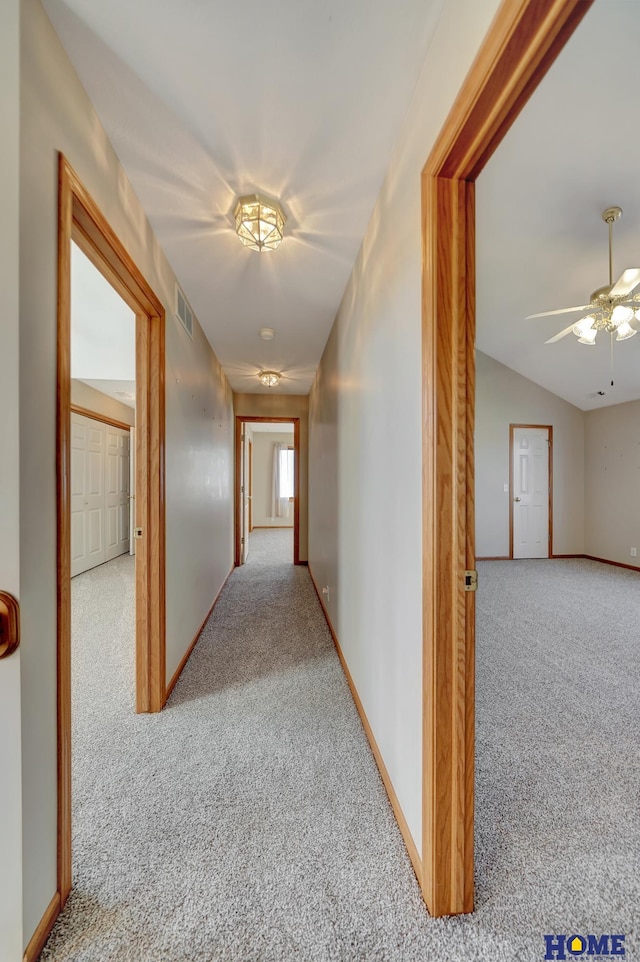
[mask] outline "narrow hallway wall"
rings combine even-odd
[[[329,587],[329,612],[344,655],[397,798],[397,814],[408,844],[421,853],[422,817],[422,397],[421,374],[421,171],[498,7],[498,0],[447,0],[349,283],[310,396],[310,567],[319,586]]]
[[[56,336],[58,152],[62,150],[166,309],[166,534],[167,678],[171,678],[231,568],[233,529],[233,421],[231,389],[198,323],[191,341],[174,316],[175,278],[89,100],[39,0],[24,0],[22,8],[20,224],[21,316],[20,328],[21,558],[23,657],[24,937],[28,942],[56,891],[57,794],[56,723]]]

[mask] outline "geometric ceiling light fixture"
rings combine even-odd
[[[238,198],[235,213],[236,232],[243,245],[260,252],[276,249],[282,241],[286,219],[279,202],[257,193]]]
[[[640,268],[632,268],[625,270],[614,285],[613,280],[612,237],[613,223],[622,216],[622,209],[618,207],[610,207],[603,212],[602,219],[609,227],[609,284],[594,291],[590,296],[590,303],[582,306],[550,311],[529,315],[528,319],[588,310],[588,314],[549,339],[545,343],[554,343],[572,332],[578,338],[578,342],[585,345],[595,346],[597,334],[601,331],[611,334],[612,347],[614,333],[618,341],[626,340],[634,336],[640,328],[640,293],[632,293],[640,283]]]
[[[275,387],[278,385],[282,375],[278,372],[269,370],[261,370],[257,376],[261,383],[265,386],[271,388]]]

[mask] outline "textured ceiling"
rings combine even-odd
[[[285,373],[279,392],[307,393],[341,299],[445,0],[325,0],[216,0],[158,4],[155,0],[44,0],[46,8],[184,290],[235,390],[264,392],[254,375],[263,366]],[[286,237],[279,250],[261,255],[243,248],[233,232],[231,216],[236,196],[257,190],[280,198],[288,218]],[[277,337],[268,345],[257,336],[260,326],[274,327]]]
[[[610,337],[599,333],[595,347],[581,346],[572,334],[549,346],[543,342],[580,317],[581,313],[526,321],[525,316],[541,311],[586,304],[592,291],[608,282],[608,231],[600,216],[609,205],[623,207],[623,218],[614,225],[614,280],[628,267],[640,267],[640,184],[637,137],[634,132],[640,79],[640,4],[634,0],[597,0],[477,181],[477,348],[584,410],[640,398],[640,334],[614,346],[614,388],[610,386]]]

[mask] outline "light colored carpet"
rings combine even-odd
[[[635,574],[584,561],[496,563],[481,565],[478,643],[477,908],[473,916],[435,921],[428,917],[306,570],[290,565],[290,532],[255,532],[248,565],[233,574],[162,716],[133,715],[132,573],[130,559],[121,559],[74,579],[74,890],[42,957],[67,962],[341,962],[507,962],[543,959],[545,933],[627,933],[627,957],[633,957],[640,901],[638,623],[640,579]],[[97,629],[92,599],[96,590],[114,613],[108,625]],[[87,638],[75,637],[84,620]]]

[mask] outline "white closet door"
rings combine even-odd
[[[73,413],[71,417],[72,438],[71,448],[71,576],[75,575],[104,562],[106,558],[105,537],[105,494],[104,490],[105,470],[105,425]]]
[[[121,429],[106,425],[105,495],[106,525],[106,560],[110,560],[129,551],[129,434]]]

